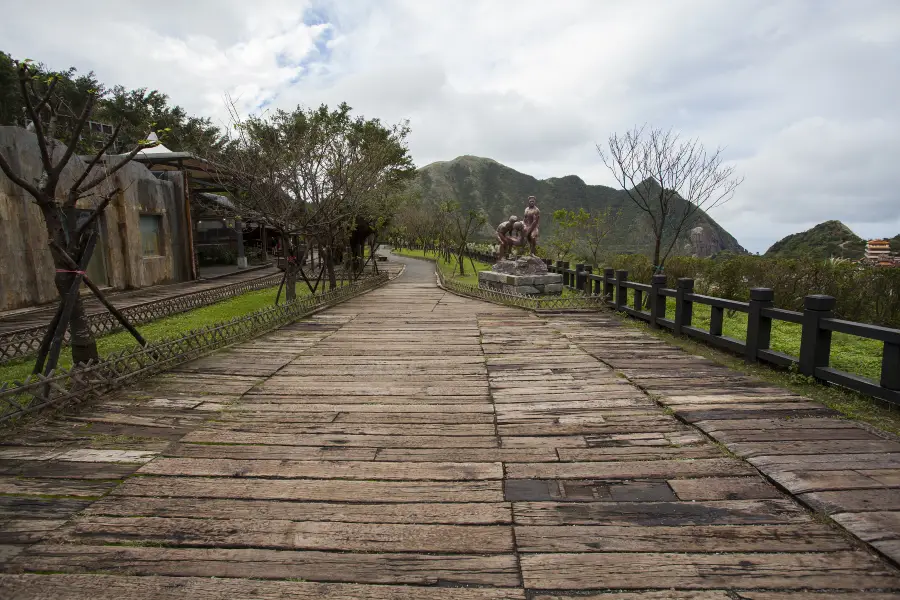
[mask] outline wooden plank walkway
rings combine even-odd
[[[869,473],[859,460],[889,466],[895,448],[847,430],[866,431],[829,418],[821,410],[716,369],[605,317],[542,316],[453,296],[435,287],[430,265],[415,262],[402,277],[381,289],[268,335],[191,363],[65,417],[50,419],[3,439],[0,448],[0,597],[28,599],[222,598],[544,600],[837,600],[900,598],[900,572],[836,524],[821,519],[758,473],[773,463],[778,473],[814,473],[798,457],[828,453],[822,442],[837,443],[840,470]],[[855,521],[878,538],[897,500],[889,491],[855,487],[857,507]],[[782,418],[798,410],[842,433],[811,438],[779,437]],[[754,391],[750,414],[736,414],[734,397]],[[703,433],[722,438],[748,461],[728,453]],[[816,452],[796,452],[803,440],[820,444]],[[859,491],[883,493],[865,506]]]

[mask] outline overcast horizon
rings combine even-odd
[[[424,0],[316,2],[192,2],[171,10],[143,10],[140,5],[99,0],[85,5],[54,0],[43,3],[37,28],[33,9],[24,3],[1,0],[0,50],[59,69],[74,66],[81,72],[93,71],[104,84],[156,88],[192,114],[223,120],[225,93],[235,97],[242,112],[346,101],[356,112],[391,123],[410,119],[410,148],[418,167],[464,155],[484,156],[540,179],[576,175],[589,184],[616,185],[594,149],[611,135],[644,123],[698,137],[707,148],[725,147],[725,158],[745,180],[732,200],[710,214],[749,250],[761,253],[781,237],[832,219],[841,220],[866,239],[900,234],[897,163],[900,151],[900,2],[890,0],[762,2],[697,0],[620,2],[591,0],[564,0],[550,7],[546,2],[472,1],[453,4]]]

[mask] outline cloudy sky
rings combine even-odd
[[[0,0],[0,49],[59,68],[71,66],[94,71],[106,84],[158,88],[194,114],[222,118],[225,92],[237,97],[243,111],[346,101],[359,112],[391,122],[409,118],[412,129],[410,145],[418,166],[467,154],[489,157],[539,178],[576,174],[591,184],[615,184],[598,158],[594,145],[637,124],[671,127],[712,147],[721,146],[745,181],[732,201],[711,213],[750,250],[763,252],[776,239],[828,219],[840,219],[865,238],[900,234],[900,3],[896,0],[658,0],[539,0],[402,0],[266,1],[196,0],[176,4],[97,0],[82,2],[44,0],[38,15],[20,0]]]

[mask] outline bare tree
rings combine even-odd
[[[441,204],[441,210],[447,217],[446,221],[448,225],[446,232],[447,247],[452,249],[457,259],[460,277],[465,275],[464,264],[465,255],[469,240],[478,229],[486,223],[487,217],[481,212],[474,210],[463,211],[458,202],[446,202]],[[473,263],[473,271],[476,269]]]
[[[40,348],[34,371],[39,373],[47,359],[45,373],[55,368],[67,326],[69,330],[73,362],[80,364],[99,358],[95,339],[85,315],[79,291],[82,280],[142,344],[143,339],[108,302],[85,274],[96,240],[96,223],[108,205],[122,190],[112,186],[112,176],[134,158],[137,152],[157,144],[143,141],[134,146],[127,154],[111,157],[106,154],[114,145],[122,127],[121,121],[79,173],[73,166],[72,158],[86,133],[86,126],[104,93],[102,89],[90,89],[81,99],[81,105],[77,106],[59,91],[60,75],[44,76],[28,61],[16,62],[18,85],[28,118],[37,138],[42,168],[38,179],[31,180],[14,170],[8,161],[0,153],[0,168],[7,177],[31,196],[42,214],[56,271],[54,282],[61,299],[60,305]],[[87,216],[78,213],[87,209]]]
[[[622,135],[612,134],[608,141],[608,151],[597,144],[597,149],[604,163],[637,207],[648,216],[655,239],[653,259],[655,270],[660,271],[680,236],[691,227],[702,214],[731,199],[735,190],[744,179],[734,177],[734,167],[722,165],[722,148],[708,154],[698,140],[684,140],[671,130],[649,129],[644,126],[629,131]]]

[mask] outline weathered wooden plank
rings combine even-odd
[[[96,600],[133,600],[151,598],[155,600],[220,600],[224,598],[252,598],[258,600],[443,600],[447,598],[447,588],[435,587],[384,585],[368,585],[313,582],[193,577],[84,575],[0,575],[0,596],[20,600],[82,600],[87,597]],[[525,600],[524,591],[514,589],[470,588],[456,587],[452,592],[454,600]],[[720,600],[710,597],[695,600]],[[687,600],[687,598],[673,597],[673,600]]]
[[[887,540],[900,540],[900,511],[878,511],[876,512],[848,513],[839,513],[832,515],[833,519],[849,531],[864,541],[873,542]]]
[[[104,463],[53,461],[0,461],[0,471],[9,476],[36,478],[81,479],[90,480],[114,480],[126,477],[139,468],[140,464],[116,463]]]
[[[113,495],[132,496],[257,499],[308,501],[346,501],[350,499],[360,502],[503,502],[502,484],[497,481],[454,481],[448,482],[414,481],[296,480],[245,480],[221,478],[139,477],[130,479],[113,491]]]
[[[277,422],[250,422],[237,419],[230,419],[205,424],[206,431],[235,432],[274,435],[282,434],[291,435],[307,435],[352,436],[359,435],[402,436],[407,435],[412,431],[408,424],[348,423],[335,423],[321,424]],[[413,431],[419,436],[492,436],[496,433],[493,424],[452,424],[430,423],[417,425]]]
[[[185,458],[159,458],[141,468],[137,473],[145,475],[187,476],[206,477],[265,477],[315,479],[411,480],[486,480],[503,478],[503,469],[501,463],[471,463],[437,462],[394,463],[365,461],[303,461],[258,459],[252,460]]]
[[[476,556],[466,555],[443,555],[282,551],[258,549],[220,549],[61,545],[41,545],[33,547],[13,563],[12,567],[24,570],[75,573],[83,571],[98,571],[116,574],[145,575],[168,575],[198,577],[273,579],[301,579],[305,581],[432,585],[440,581],[461,584],[515,587],[519,581],[513,555]]]
[[[12,496],[0,496],[0,518],[19,519],[64,519],[82,510],[91,503],[87,500],[73,499],[55,499]]]
[[[774,471],[766,472],[768,476],[794,494],[800,494],[815,491],[861,489],[876,489],[884,487],[883,483],[859,471],[851,470],[821,470],[819,471]]]
[[[710,444],[703,446],[675,447],[616,446],[609,446],[584,449],[562,448],[557,450],[560,460],[577,462],[630,460],[635,461],[656,461],[670,459],[719,458],[723,456],[722,451]]]
[[[558,460],[555,449],[551,447],[541,448],[476,448],[472,449],[456,448],[433,448],[429,449],[389,448],[378,449],[375,460],[403,462],[414,461],[433,461],[439,459],[464,462],[537,462],[546,461],[553,462]]]
[[[104,498],[90,505],[83,514],[101,516],[148,516],[182,518],[194,518],[200,515],[213,519],[243,519],[365,523],[406,523],[429,524],[483,525],[510,523],[512,518],[510,503],[373,503],[307,502],[217,499],[128,497],[117,496]]]
[[[516,526],[515,531],[518,552],[656,552],[663,548],[667,552],[797,552],[847,550],[853,548],[846,539],[831,528],[820,524],[799,524],[793,525],[715,526],[641,526]]]
[[[544,502],[517,502],[513,504],[514,522],[518,525],[593,525],[597,524],[631,526],[744,525],[752,525],[804,523],[809,520],[805,512],[792,501],[783,500],[740,500],[718,501],[662,502],[596,502],[574,503]]]
[[[749,462],[761,470],[766,472],[770,470],[782,471],[823,470],[839,470],[849,469],[854,470],[893,469],[900,468],[900,454],[879,453],[863,454],[808,454],[763,456],[758,456],[747,459]]]
[[[436,413],[477,414],[475,413],[493,415],[493,405],[486,402],[458,403],[446,404],[430,402],[415,398],[403,399],[404,403],[386,402],[330,404],[326,403],[304,403],[276,402],[268,397],[262,400],[245,397],[241,403],[235,407],[234,415],[247,414],[267,415],[271,413],[300,413],[319,412],[348,414],[349,413],[406,413],[413,414],[420,413],[427,414]]]
[[[592,478],[605,479],[620,478],[625,479],[652,478],[709,477],[756,474],[754,470],[743,463],[734,459],[724,458],[710,459],[643,461],[597,462],[526,463],[512,464],[507,466],[507,477],[513,479],[522,478],[583,479]]]
[[[844,552],[784,554],[742,553],[725,554],[601,553],[524,555],[520,559],[526,588],[544,589],[595,589],[599,588],[658,589],[675,588],[698,589],[736,588],[835,589],[852,590],[896,586],[898,579],[895,571],[864,552]]]
[[[363,435],[271,434],[225,431],[205,429],[192,432],[184,436],[180,441],[193,443],[242,444],[262,444],[300,446],[327,446],[383,448],[495,448],[498,444],[496,437],[484,436],[451,436],[425,435],[421,436]]]
[[[855,600],[896,600],[897,596],[897,592],[872,592],[857,590],[849,593],[847,592],[774,592],[768,591],[764,592],[748,591],[741,591],[741,596],[749,600],[848,600],[849,597]]]
[[[900,443],[881,439],[873,435],[869,438],[848,440],[836,439],[789,441],[747,442],[733,442],[728,444],[729,450],[745,457],[751,457],[781,455],[854,454],[889,453],[896,459],[900,454]]]
[[[121,544],[139,540],[149,545],[242,548],[263,548],[293,550],[329,550],[363,552],[379,551],[386,552],[504,553],[513,551],[511,527],[495,525],[475,526],[465,525],[385,524],[244,519],[160,518],[156,517],[122,518],[97,516],[82,518],[61,530],[56,538],[75,543]]]
[[[848,490],[836,491],[823,491],[800,494],[799,498],[804,502],[817,509],[827,513],[887,510],[900,510],[900,494],[896,489],[884,488],[882,489]]]
[[[31,544],[39,541],[51,532],[60,527],[67,522],[66,519],[11,519],[0,522],[0,544]]]
[[[758,477],[742,477],[738,478],[713,478],[669,480],[669,484],[680,499],[685,500],[703,500],[756,499],[779,498],[783,496],[773,485]]]
[[[338,460],[366,461],[375,459],[377,450],[373,448],[347,448],[335,446],[319,448],[304,446],[241,445],[232,445],[194,444],[187,443],[172,445],[162,453],[167,456],[187,458],[232,459],[252,460],[257,459],[305,461]]]
[[[120,483],[115,481],[69,480],[61,479],[38,479],[11,477],[0,477],[0,494],[23,495],[61,496],[76,497],[100,497]]]
[[[596,594],[575,594],[571,595],[554,593],[550,594],[539,593],[533,596],[534,600],[733,600],[733,596],[724,591],[689,591],[667,590],[662,592],[654,591],[628,592],[616,592]]]

